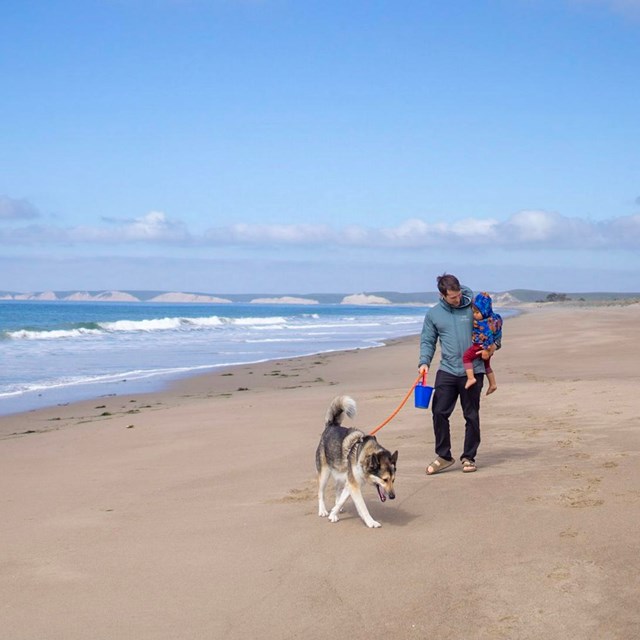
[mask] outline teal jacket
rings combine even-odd
[[[421,334],[419,367],[424,364],[430,367],[439,339],[441,352],[440,369],[457,376],[466,376],[462,358],[464,353],[472,344],[473,314],[471,305],[473,298],[473,292],[467,287],[462,286],[462,299],[460,307],[453,307],[441,298],[437,304],[429,309],[425,316]],[[475,358],[474,363],[474,372],[479,373],[485,373],[484,362],[481,358]]]

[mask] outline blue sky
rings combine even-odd
[[[453,272],[469,286],[497,291],[520,287],[561,291],[640,291],[640,0],[76,0],[6,0],[0,25],[0,291],[140,289],[218,292],[293,292],[433,291],[437,273]]]

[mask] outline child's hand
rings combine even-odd
[[[487,360],[495,353],[497,344],[493,343],[494,344],[489,345],[487,349],[483,349],[481,353],[481,356],[483,360]]]

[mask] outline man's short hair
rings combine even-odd
[[[445,273],[437,277],[437,284],[438,290],[442,296],[446,296],[448,291],[452,291],[457,292],[461,290],[461,286],[459,281],[456,276],[449,274]]]

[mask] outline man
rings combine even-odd
[[[483,358],[477,358],[473,365],[477,383],[466,389],[467,376],[463,364],[463,354],[471,345],[473,322],[472,302],[473,292],[468,288],[461,285],[455,276],[448,274],[437,277],[438,289],[441,296],[439,302],[426,313],[421,334],[419,369],[420,373],[426,373],[432,361],[438,340],[440,342],[441,358],[435,381],[432,408],[436,458],[426,469],[428,476],[438,473],[455,463],[451,451],[450,424],[449,420],[459,397],[465,421],[464,449],[461,458],[463,472],[476,472],[475,458],[480,442],[480,422],[479,418],[480,398],[485,371]]]

